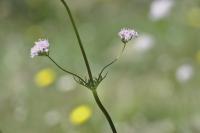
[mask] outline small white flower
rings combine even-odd
[[[121,39],[122,42],[125,43],[125,44],[133,38],[134,38],[138,37],[138,33],[135,31],[131,29],[127,28],[125,28],[121,29],[121,30],[118,34]]]
[[[136,40],[133,46],[133,48],[137,51],[141,53],[145,52],[151,49],[154,45],[154,41],[155,41],[153,37],[147,34],[142,34],[144,35],[139,35],[141,36],[137,39]]]
[[[49,51],[49,43],[47,39],[39,39],[36,43],[35,41],[35,45],[31,48],[31,56],[33,59],[36,55],[37,56],[47,55]]]
[[[44,118],[45,123],[50,126],[54,126],[60,122],[61,122],[62,116],[61,118],[61,114],[57,111],[55,110],[51,110],[51,111],[46,112]]]
[[[174,3],[174,1],[172,0],[154,0],[151,4],[150,10],[150,14],[149,14],[151,19],[155,21],[159,20],[169,15],[172,7],[173,7]]]
[[[184,64],[182,65],[178,68],[176,72],[176,76],[177,80],[181,82],[185,82],[191,79],[193,75],[194,71],[192,66],[189,64]]]
[[[60,91],[65,92],[70,91],[76,88],[76,83],[71,76],[68,75],[60,77],[57,83],[57,89]]]

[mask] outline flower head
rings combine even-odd
[[[133,38],[134,38],[138,37],[138,33],[132,29],[126,28],[125,28],[121,29],[121,30],[118,34],[121,39],[122,42],[125,43],[125,44]]]
[[[31,48],[31,56],[32,58],[36,56],[40,56],[47,55],[49,52],[49,43],[47,39],[39,39],[36,43],[35,41],[35,45]]]

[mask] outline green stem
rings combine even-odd
[[[74,20],[72,14],[68,5],[64,0],[61,0],[61,1],[65,7],[68,13],[69,17],[74,29],[76,36],[78,40],[79,46],[81,50],[83,56],[86,66],[89,77],[93,84],[93,78],[89,63],[84,49],[80,36]]]
[[[85,82],[81,77],[76,74],[66,70],[59,65],[48,55],[46,56],[59,68],[63,71],[76,77],[81,80],[81,81],[85,83]]]
[[[110,125],[111,128],[113,133],[117,133],[116,129],[112,120],[109,114],[101,102],[99,98],[96,90],[93,90],[92,92],[96,102],[98,106],[101,110],[105,116]]]
[[[119,55],[113,60],[101,69],[100,73],[99,74],[100,77],[106,68],[107,68],[117,61],[122,55],[125,49],[126,45],[127,44],[124,44],[122,49]]]

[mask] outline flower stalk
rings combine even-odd
[[[119,57],[117,57],[109,63],[102,68],[99,74],[99,78],[100,77],[106,68],[107,68],[117,61],[122,55],[125,49],[126,45],[127,44],[124,44],[122,49],[119,55],[117,56]]]

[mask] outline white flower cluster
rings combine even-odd
[[[138,33],[132,29],[126,28],[125,28],[121,29],[121,30],[118,34],[121,39],[122,42],[125,43],[125,44],[133,38],[134,38],[138,37]]]
[[[31,48],[31,56],[33,59],[36,55],[37,56],[47,55],[49,51],[49,43],[47,39],[39,39],[36,43],[35,41],[35,45]]]

